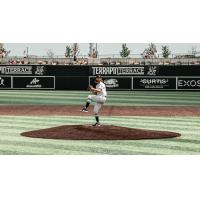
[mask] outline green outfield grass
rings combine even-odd
[[[93,122],[93,117],[63,116],[0,116],[0,154],[200,154],[200,117],[156,117],[140,116],[118,117],[114,116],[110,117],[102,117],[102,124],[110,124],[128,127],[155,130],[175,131],[183,135],[179,138],[166,139],[158,140],[120,141],[75,141],[39,139],[30,138],[19,136],[23,132],[62,125],[81,124],[87,124]],[[107,105],[126,106],[181,106],[200,106],[200,92],[143,92],[139,91],[135,92],[112,92],[108,92],[108,98]],[[86,92],[72,91],[4,91],[0,91],[0,105],[7,105],[24,104],[29,105],[82,105],[88,93]]]
[[[138,91],[134,92],[128,91],[124,92],[120,91],[109,91],[106,105],[125,106],[178,106],[200,106],[200,92],[157,92],[159,91],[152,92]],[[88,94],[88,92],[78,91],[23,91],[25,90],[17,91],[7,91],[3,90],[5,91],[0,91],[0,104],[13,104],[42,105],[82,105]]]

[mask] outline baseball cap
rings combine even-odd
[[[97,76],[96,74],[96,78],[102,78],[101,75],[98,74]]]

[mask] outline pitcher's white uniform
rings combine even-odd
[[[90,95],[89,94],[88,99],[90,99],[90,100],[95,102],[94,111],[95,115],[99,115],[98,114],[102,106],[106,101],[107,92],[106,91],[106,87],[104,83],[102,82],[101,82],[96,85],[96,89],[101,89],[101,92],[97,92],[97,95]]]

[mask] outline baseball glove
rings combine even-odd
[[[93,86],[91,84],[88,88],[88,89],[92,94],[97,95],[97,92],[93,91],[92,90]]]
[[[92,85],[89,85],[88,89],[90,92],[93,87]]]

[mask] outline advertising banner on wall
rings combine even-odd
[[[30,66],[20,65],[14,65],[10,66],[0,66],[0,75],[11,75],[16,76],[20,75],[25,76],[31,75],[42,76],[46,74],[47,67],[45,66],[40,66],[42,65],[35,66],[37,65],[33,66],[29,65]]]
[[[0,74],[5,76],[9,75],[14,76],[95,76],[96,74],[100,74],[103,76],[166,76],[170,77],[173,76],[200,76],[200,65],[181,65],[175,64],[177,65],[149,65],[141,64],[139,65],[0,65]]]
[[[155,90],[165,90],[163,89],[175,90],[176,88],[176,78],[158,77],[150,78],[152,77],[139,77],[135,78],[134,76],[133,81],[133,89],[136,90],[146,90],[150,89]]]
[[[99,74],[103,76],[143,76],[145,75],[150,76],[154,76],[158,75],[159,71],[159,66],[123,66],[103,66],[95,66],[97,67],[92,67],[90,73],[93,76]]]
[[[200,77],[178,77],[177,84],[177,88],[180,90],[200,90]]]
[[[112,77],[103,77],[104,82],[106,86],[107,90],[131,90],[132,88],[132,77],[118,77],[114,76]],[[95,81],[95,77],[90,77],[89,82],[89,84],[94,86],[96,85]]]
[[[50,76],[46,77],[30,76],[16,76],[14,77],[13,78],[13,88],[16,89],[55,89],[55,77]]]
[[[3,75],[31,75],[32,73],[32,66],[0,66],[0,74]]]

